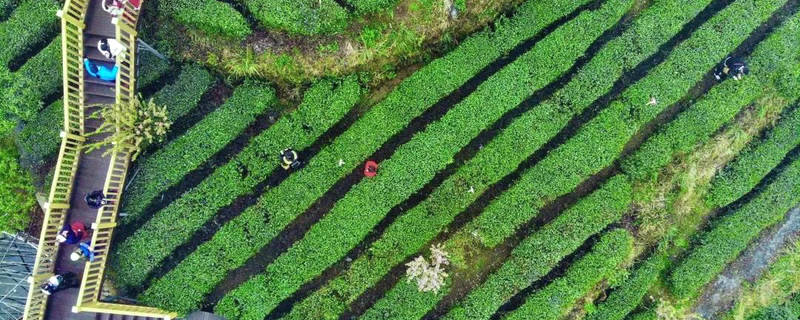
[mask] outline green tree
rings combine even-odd
[[[21,230],[25,228],[30,220],[30,214],[35,203],[34,191],[30,175],[19,166],[17,152],[9,137],[5,136],[0,138],[0,230],[5,231],[13,232]]]

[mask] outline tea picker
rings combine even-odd
[[[299,159],[297,152],[290,148],[287,148],[282,151],[279,156],[281,165],[285,170],[294,169],[299,169],[302,163]]]
[[[714,71],[714,75],[717,80],[720,81],[727,77],[730,77],[737,81],[742,79],[744,75],[749,74],[749,67],[743,59],[739,58],[735,58],[728,56],[723,62],[723,63],[717,66]]]
[[[75,273],[70,272],[62,274],[52,276],[45,283],[40,286],[41,291],[46,295],[50,295],[58,291],[74,287],[77,287],[80,281]]]

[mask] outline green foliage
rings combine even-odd
[[[189,172],[196,169],[235,138],[254,121],[259,114],[276,102],[274,92],[257,85],[248,85],[237,88],[232,97],[221,106],[209,114],[179,137],[173,140],[152,154],[146,156],[138,167],[138,173],[130,183],[123,202],[123,212],[128,213],[126,220],[136,218],[144,214],[144,209],[163,192],[178,182]],[[156,98],[166,99],[171,96],[163,91],[184,88],[183,84],[172,87],[166,87],[156,94]],[[203,85],[197,82],[196,92],[202,93]],[[187,103],[200,97],[193,99],[186,95]],[[188,105],[179,108],[186,109]],[[252,103],[254,100],[261,103]]]
[[[726,214],[713,224],[712,229],[701,236],[699,244],[691,252],[672,272],[669,279],[672,291],[678,298],[694,298],[703,286],[714,278],[729,263],[735,259],[762,230],[782,219],[788,210],[800,202],[800,159],[795,159],[781,172],[777,174],[774,180],[750,201],[738,208]]]
[[[8,137],[0,137],[0,182],[0,223],[0,231],[16,232],[24,229],[28,224],[31,211],[36,202],[33,194],[34,192],[31,179],[28,173],[20,167],[17,161],[17,154],[13,145]]]
[[[665,251],[656,251],[647,260],[643,261],[630,277],[625,280],[620,286],[613,290],[606,300],[599,305],[596,311],[587,315],[586,320],[621,320],[638,306],[643,297],[652,286],[666,267],[669,261]]]
[[[252,32],[245,18],[230,4],[224,2],[212,0],[208,1],[204,0],[179,0],[177,1],[162,2],[159,9],[173,18],[178,22],[189,27],[198,29],[210,35],[218,35],[227,37],[238,40],[242,40]]]
[[[137,85],[140,90],[153,84],[166,73],[170,71],[170,66],[169,61],[162,60],[155,55],[146,51],[141,51],[138,56],[139,62],[137,65]]]
[[[603,110],[598,116],[578,131],[577,135],[549,153],[547,157],[523,174],[513,187],[498,197],[477,218],[473,220],[460,232],[452,237],[453,242],[471,242],[475,234],[484,246],[493,247],[515,231],[519,225],[537,215],[539,208],[552,199],[572,191],[579,183],[600,170],[611,165],[627,142],[638,129],[660,112],[660,108],[650,108],[645,105],[655,91],[663,108],[675,102],[709,70],[729,52],[745,39],[751,30],[768,18],[771,13],[781,5],[783,1],[768,2],[749,0],[732,3],[695,32],[691,37],[676,47],[664,63],[652,69],[647,76],[622,93],[622,97]],[[423,306],[408,306],[405,301],[390,299],[405,295],[392,293],[405,287],[397,286],[372,308],[388,313],[388,309],[413,310],[415,316],[421,316],[428,310]],[[620,64],[616,60],[612,60],[593,72],[583,86],[588,92],[601,79],[609,76],[605,70]],[[667,39],[683,26],[680,22],[671,27],[662,16],[652,29],[644,29],[642,35],[646,36],[653,32],[665,32]],[[632,49],[642,44],[658,51],[659,42],[649,43],[641,40],[646,38],[633,37],[623,40],[632,42]],[[565,109],[573,106],[570,97],[555,95],[553,102],[559,106],[564,101]],[[664,12],[678,15],[681,11],[674,8],[661,11],[651,11],[660,14]],[[639,52],[621,47],[612,47],[618,52]],[[712,46],[704,45],[707,39],[721,39]],[[463,260],[455,250],[453,261]],[[572,81],[566,87],[579,84]],[[698,10],[702,10],[704,4],[699,4]],[[426,302],[432,307],[436,302]],[[624,62],[625,56],[618,53]],[[683,76],[675,77],[676,72]],[[584,103],[591,103],[591,98]],[[544,122],[553,120],[545,118]]]
[[[548,273],[565,257],[575,250],[592,235],[599,232],[618,219],[627,211],[631,202],[632,188],[625,176],[617,176],[612,178],[599,189],[581,200],[576,204],[562,213],[554,220],[528,236],[513,250],[511,255],[496,272],[490,275],[486,281],[471,292],[446,315],[445,319],[467,319],[488,318],[507,300]]]
[[[373,13],[375,12],[392,10],[395,6],[399,0],[345,0],[355,8],[356,13],[361,14]]]
[[[749,191],[760,181],[785,157],[788,152],[800,144],[800,106],[795,106],[786,113],[777,125],[760,140],[755,140],[719,173],[712,182],[707,201],[710,207],[722,207],[731,203]]]
[[[50,0],[23,0],[20,4],[14,11],[7,21],[0,23],[0,41],[3,45],[0,48],[0,69],[8,67],[8,64],[15,58],[31,53],[30,51],[38,44],[46,42],[48,38],[56,34],[58,25],[58,18],[56,15],[59,5],[56,1]]]
[[[25,63],[18,71],[12,73],[0,68],[0,105],[0,109],[10,119],[32,120],[42,107],[42,100],[47,97],[59,91],[62,84],[61,75],[61,42],[60,37],[56,37],[47,47]]]
[[[349,110],[359,98],[359,86],[354,80],[347,80],[334,89],[334,82],[325,81],[307,93],[303,104],[297,112],[282,118],[268,129],[252,139],[247,147],[229,162],[218,168],[200,184],[184,193],[181,197],[159,212],[146,224],[137,228],[137,232],[120,245],[111,265],[117,269],[119,282],[129,286],[142,286],[146,275],[177,246],[185,242],[199,228],[221,208],[229,204],[239,196],[250,192],[252,188],[265,179],[278,165],[275,157],[283,148],[290,147],[301,150],[311,144]],[[228,103],[238,105],[243,110],[254,108],[253,101],[268,105],[274,101],[274,93],[270,88],[250,86],[245,89],[240,86],[241,93]],[[178,299],[167,299],[149,302],[159,304],[170,303],[169,308],[185,307],[187,300],[197,299],[196,294],[187,294]],[[163,240],[156,245],[151,240],[154,235]],[[251,247],[236,245],[238,249],[255,249]],[[208,274],[196,274],[204,276],[204,281],[210,281]],[[130,263],[135,263],[138,268],[129,268]],[[175,292],[173,287],[167,294]],[[234,244],[226,241],[226,246]]]
[[[597,244],[593,246],[592,251],[570,266],[564,276],[555,280],[547,286],[528,297],[524,304],[509,315],[506,319],[561,319],[574,307],[576,302],[600,282],[618,272],[618,266],[630,255],[633,245],[633,238],[625,229],[615,229],[603,235]]]
[[[202,67],[197,65],[190,64],[184,65],[183,69],[174,82],[162,88],[151,97],[158,105],[166,105],[170,120],[174,121],[190,112],[196,107],[202,96],[214,81],[210,73]]]
[[[127,103],[116,103],[112,105],[101,106],[101,109],[92,114],[90,118],[103,120],[102,125],[92,132],[87,133],[86,137],[97,136],[103,136],[101,140],[94,142],[88,142],[83,146],[85,154],[105,147],[104,156],[108,156],[117,152],[130,152],[131,161],[135,161],[141,153],[151,145],[163,142],[171,125],[167,115],[167,110],[165,106],[155,104],[152,99],[145,101],[139,96]]]
[[[747,320],[796,320],[800,316],[791,309],[785,306],[779,305],[773,305],[761,309],[754,314],[748,317]]]
[[[495,33],[481,32],[466,40],[456,49],[445,57],[435,60],[408,78],[380,104],[372,108],[346,132],[315,156],[306,168],[290,176],[288,180],[277,187],[269,190],[261,198],[258,204],[247,209],[241,215],[220,229],[212,241],[202,246],[200,251],[234,257],[242,262],[229,266],[233,269],[257,251],[258,247],[231,247],[226,240],[241,232],[242,225],[256,226],[248,236],[258,236],[255,243],[267,243],[280,229],[291,221],[343,176],[350,172],[387,139],[407,125],[409,121],[466,81],[485,66],[521,41],[533,35],[549,23],[547,19],[533,19],[533,23],[528,20],[512,20],[501,23],[506,27]],[[199,259],[192,260],[200,254],[196,252],[188,260],[198,261],[193,268],[203,267],[201,274],[214,273],[216,278],[202,280],[211,282],[211,286],[222,278],[227,271],[211,266]],[[558,4],[565,13],[581,4]],[[535,4],[534,9],[543,6],[553,9],[553,5]],[[338,159],[344,159],[345,165],[338,166]],[[241,250],[239,254],[228,253],[234,249]],[[269,216],[268,226],[262,223]],[[535,17],[536,11],[532,10],[529,14]],[[158,292],[168,292],[165,287]],[[554,20],[559,16],[547,17]]]
[[[0,0],[0,21],[2,21],[9,17],[13,10],[18,4],[19,0]]]
[[[347,26],[348,12],[332,0],[243,0],[245,4],[253,15],[266,27],[284,30],[292,34],[305,35],[332,34],[340,32]]]
[[[794,78],[796,82],[800,82],[800,67],[796,63],[800,49],[800,38],[792,35],[800,33],[800,29],[795,22],[793,27],[788,27],[792,30],[780,37],[772,37],[755,52],[749,62],[751,75],[740,81],[726,81],[716,86],[712,90],[651,137],[633,154],[622,162],[623,170],[635,179],[655,179],[660,169],[670,161],[675,153],[688,152],[698,143],[705,141],[724,124],[731,120],[741,109],[769,88],[776,88],[784,77]],[[724,201],[718,201],[713,205],[724,205],[733,200],[737,194],[741,195],[744,190],[749,190],[763,175],[750,177],[747,182],[739,180],[724,190],[715,190],[711,197],[724,197]],[[800,135],[796,134],[800,125],[800,112],[796,113],[793,123],[794,134],[790,134],[786,128],[782,133],[783,145],[774,146],[781,149],[793,141],[795,145],[800,141]],[[776,164],[782,156],[778,149],[760,153],[759,158],[769,155],[772,161],[766,159],[760,160]],[[800,96],[800,91],[784,92],[784,98],[791,101]],[[726,177],[730,180],[730,172]]]
[[[614,0],[599,10],[580,16],[539,42],[537,46],[485,81],[477,90],[451,109],[438,121],[429,125],[425,131],[416,134],[412,140],[398,148],[392,157],[381,164],[381,173],[373,179],[367,179],[354,186],[321,221],[312,226],[303,239],[297,242],[285,253],[268,266],[265,275],[255,277],[232,292],[218,304],[217,311],[230,318],[247,317],[262,317],[305,282],[320,274],[326,268],[341,258],[354,246],[394,207],[424,185],[451,162],[456,153],[476,135],[496,121],[505,113],[517,106],[529,96],[566,71],[604,30],[614,24],[625,11],[629,0]],[[234,311],[230,309],[233,300],[238,301],[238,309]],[[557,58],[550,55],[556,49],[562,53]],[[568,47],[563,40],[568,37],[572,40]],[[487,107],[486,101],[493,101],[491,107]],[[252,292],[259,292],[264,296],[255,296]],[[352,216],[359,216],[355,222]]]
[[[52,161],[59,149],[61,142],[60,133],[63,127],[64,118],[62,101],[58,100],[47,107],[41,112],[36,115],[34,119],[27,123],[19,133],[15,137],[20,153],[20,161],[21,165],[27,168],[38,168],[44,166],[47,161]]]
[[[494,200],[479,217],[465,227],[470,232],[476,232],[484,246],[493,247],[515,231],[518,226],[532,218],[547,201],[569,192],[581,182],[613,163],[628,142],[641,127],[653,119],[664,109],[676,102],[710,70],[749,35],[750,31],[767,19],[773,11],[786,1],[780,0],[761,1],[748,0],[731,4],[694,32],[693,36],[679,45],[663,63],[650,70],[647,76],[622,92],[619,98],[612,102],[593,119],[579,129],[575,136],[551,152],[519,180],[516,185]],[[656,106],[650,106],[646,104],[653,95],[661,102]],[[720,39],[713,45],[707,45],[707,39]]]

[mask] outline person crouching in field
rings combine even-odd
[[[717,80],[720,81],[727,77],[730,77],[737,81],[742,79],[745,75],[749,74],[749,68],[744,60],[740,58],[727,57],[722,64],[716,67],[714,71],[714,75]]]

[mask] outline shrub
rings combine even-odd
[[[397,4],[398,0],[345,0],[349,3],[355,8],[356,13],[360,14],[364,14],[377,12],[387,10],[392,10],[396,4]]]
[[[170,72],[170,62],[160,59],[155,55],[146,51],[141,51],[138,56],[139,62],[137,65],[137,75],[136,80],[138,89],[140,90],[153,84],[168,72]]]
[[[528,97],[567,70],[605,29],[615,24],[631,4],[630,0],[613,0],[598,10],[584,14],[549,35],[529,51],[481,84],[477,90],[451,109],[438,121],[427,126],[424,132],[417,133],[409,142],[399,147],[391,158],[381,164],[380,174],[374,178],[363,180],[352,188],[325,217],[311,227],[304,237],[266,268],[266,274],[252,279],[223,298],[217,306],[216,311],[230,318],[262,317],[305,282],[312,279],[338,260],[367,235],[391,208],[399,204],[432,179],[438,171],[445,168],[461,148],[468,144],[470,140]],[[269,223],[274,229],[270,233],[278,233],[286,225],[273,224],[274,215]],[[253,291],[261,292],[266,298],[254,296]],[[551,53],[558,50],[562,53],[557,57],[552,57]],[[487,107],[487,101],[492,101],[491,107]],[[358,216],[359,220],[353,221],[353,216]]]
[[[258,247],[229,246],[229,239],[235,238],[256,243],[266,243],[280,231],[275,226],[285,225],[309,206],[339,179],[351,171],[386,140],[407,125],[409,121],[452,91],[460,86],[490,63],[522,41],[534,35],[552,21],[558,20],[559,14],[539,16],[538,12],[566,13],[581,4],[572,2],[552,4],[532,1],[519,10],[516,18],[499,22],[494,33],[485,31],[474,34],[446,56],[433,61],[406,79],[383,101],[368,112],[330,145],[319,152],[304,169],[292,175],[278,187],[268,190],[259,200],[258,204],[247,209],[237,218],[222,227],[208,243],[202,245],[180,265],[166,276],[169,285],[156,284],[149,291],[153,293],[152,298],[147,300],[169,309],[190,311],[200,303],[204,295],[231,270],[237,267],[258,251]],[[166,295],[172,295],[180,291],[180,307],[173,305],[163,305],[165,300],[178,301],[173,299],[162,299]],[[218,262],[221,256],[232,261],[222,266],[207,264],[208,258]],[[190,282],[203,284],[186,287],[188,277],[194,279]],[[347,159],[344,165],[338,166],[338,159]],[[263,222],[268,215],[270,226]],[[203,279],[196,278],[195,274],[203,274]]]
[[[528,297],[523,305],[509,315],[505,319],[561,319],[567,312],[573,308],[578,299],[585,295],[602,280],[618,272],[618,266],[631,254],[634,238],[625,229],[615,229],[603,235],[597,244],[593,246],[592,251],[570,266],[564,275]]]
[[[274,160],[280,151],[288,146],[301,150],[311,144],[349,110],[359,98],[359,86],[353,79],[349,79],[334,91],[332,82],[325,82],[305,97],[304,105],[297,112],[285,117],[251,140],[247,147],[229,162],[218,168],[200,184],[184,193],[181,197],[159,212],[133,235],[120,245],[111,263],[117,270],[119,282],[131,286],[142,286],[147,274],[178,246],[184,242],[222,207],[228,205],[238,197],[252,191],[253,187],[265,179],[279,164]],[[266,104],[274,102],[274,91],[264,87],[239,88],[243,92],[228,100],[233,108],[253,113],[254,101]],[[168,165],[173,157],[164,157],[161,165]],[[162,240],[156,245],[151,240],[154,235]],[[192,157],[196,155],[189,153],[175,157]],[[198,141],[209,139],[197,136]],[[133,262],[136,268],[128,267]],[[175,148],[185,152],[186,148]]]
[[[8,115],[24,120],[32,120],[42,107],[42,100],[58,92],[62,86],[61,75],[61,40],[58,36],[44,49],[26,63],[16,72],[8,73],[8,71],[0,70],[0,97],[0,108]]]
[[[187,114],[195,108],[203,95],[212,84],[214,80],[210,73],[200,66],[190,64],[185,66],[174,82],[165,86],[153,95],[152,98],[157,104],[166,106],[168,111],[169,119],[173,121]]]
[[[647,76],[624,91],[619,99],[614,101],[587,124],[578,130],[576,135],[550,153],[541,161],[522,175],[511,188],[497,198],[475,219],[470,222],[447,242],[470,244],[475,237],[484,246],[493,247],[501,242],[522,224],[538,214],[538,209],[551,200],[572,191],[579,183],[602,169],[611,165],[638,128],[660,113],[661,109],[677,101],[709,70],[729,52],[745,39],[749,33],[769,17],[772,12],[784,3],[779,0],[769,2],[749,0],[732,3],[702,26],[689,38],[675,48],[665,62],[649,71]],[[390,297],[404,297],[403,293],[393,294],[393,290],[403,290],[402,286],[396,286],[375,306],[383,306],[382,310],[393,308],[404,310],[411,309],[418,313],[427,312],[424,306],[406,307],[406,301],[390,299]],[[660,107],[650,107],[646,104],[653,92],[659,92]],[[464,264],[465,257],[450,249],[454,262]],[[713,46],[706,44],[707,39],[718,39]],[[436,302],[428,302],[431,308]]]
[[[0,50],[0,68],[8,67],[9,63],[14,59],[27,54],[38,44],[46,42],[48,38],[56,34],[58,29],[58,18],[55,13],[58,9],[58,2],[50,0],[23,0],[20,4],[14,11],[9,19],[0,25],[0,43],[4,43]],[[47,75],[52,77],[51,71],[48,70]]]
[[[30,214],[32,209],[35,204],[34,192],[29,174],[22,169],[17,162],[17,155],[14,147],[10,140],[6,137],[0,137],[0,181],[4,182],[0,184],[0,231],[14,232],[23,230],[27,226],[30,219]]]
[[[42,167],[58,153],[60,147],[61,141],[60,133],[64,122],[62,101],[58,100],[47,107],[41,112],[37,114],[33,120],[25,124],[23,128],[16,136],[16,143],[20,152],[20,162],[23,167],[32,168]]]
[[[307,35],[330,34],[341,32],[347,26],[348,12],[333,0],[243,0],[245,4],[253,15],[266,27],[284,30],[292,34]]]
[[[245,17],[228,3],[213,0],[209,1],[199,0],[177,0],[179,1],[164,2],[159,6],[161,11],[169,15],[178,22],[189,27],[198,29],[210,35],[218,35],[240,40],[252,33]]]
[[[752,200],[727,214],[714,223],[712,229],[702,235],[699,243],[689,254],[672,272],[669,278],[669,283],[673,293],[680,298],[694,298],[703,286],[713,279],[726,265],[735,259],[762,230],[782,219],[786,212],[800,201],[800,159],[794,159],[782,172],[778,173],[774,181],[762,190]]]
[[[399,217],[368,250],[371,254],[359,256],[345,272],[295,306],[287,318],[299,319],[319,318],[336,315],[344,311],[348,304],[373,285],[395,265],[419,251],[459,213],[475,200],[490,186],[516,169],[520,163],[566,125],[572,115],[578,113],[609,88],[624,69],[631,68],[657,50],[661,42],[665,41],[707,4],[708,0],[704,2],[695,1],[689,3],[657,2],[643,12],[622,35],[611,41],[587,64],[583,67],[563,89],[556,92],[553,97],[516,119],[494,139],[447,179],[422,202]],[[535,2],[527,2],[517,10],[525,10],[542,4]],[[553,15],[564,14],[554,10],[540,10]],[[664,12],[671,13],[671,19],[663,19]],[[595,76],[601,72],[607,76],[599,78]],[[573,112],[558,112],[564,108]],[[624,63],[610,63],[617,60]]]
[[[588,314],[586,320],[622,320],[632,311],[637,307],[644,296],[666,268],[669,261],[666,252],[655,252],[637,268],[625,281],[612,291],[605,301],[600,304],[595,312]]]
[[[706,200],[709,206],[715,208],[723,207],[731,203],[748,192],[760,181],[794,148],[800,145],[800,135],[796,134],[800,131],[800,107],[796,106],[789,110],[775,127],[760,140],[754,141],[720,172],[712,180],[710,190]]]
[[[104,147],[103,157],[108,156],[116,152],[130,152],[131,162],[136,160],[141,152],[151,145],[163,142],[171,125],[167,115],[167,107],[157,105],[151,100],[144,101],[140,95],[130,101],[103,106],[91,115],[90,119],[103,119],[102,123],[95,131],[86,133],[86,137],[102,136],[99,141],[86,143],[83,147],[86,154]]]
[[[0,21],[2,21],[6,19],[11,14],[13,10],[18,4],[18,0],[0,0]]]

